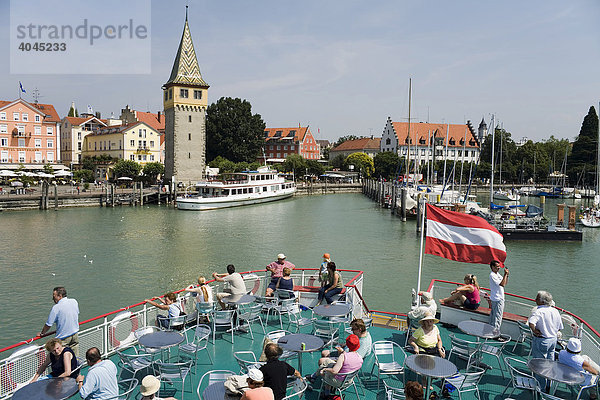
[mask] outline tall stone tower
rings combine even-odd
[[[202,179],[205,166],[206,134],[205,130],[208,84],[202,79],[188,24],[187,9],[186,5],[186,17],[182,36],[169,80],[163,86],[163,97],[165,121],[165,179],[170,182],[194,183]]]
[[[478,130],[478,140],[481,146],[485,140],[487,136],[487,132],[488,130],[487,125],[483,117],[479,125]]]

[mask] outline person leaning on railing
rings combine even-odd
[[[78,350],[79,340],[78,335],[79,327],[78,318],[79,312],[78,303],[75,299],[67,298],[67,293],[65,287],[55,287],[53,290],[53,300],[55,304],[50,311],[47,321],[40,332],[39,336],[44,336],[52,326],[56,322],[56,338],[61,339],[62,343],[71,348],[76,356],[78,356]]]

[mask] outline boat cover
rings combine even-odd
[[[526,216],[529,217],[533,217],[541,215],[543,215],[543,208],[532,205],[528,205],[526,211]]]

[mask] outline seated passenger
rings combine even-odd
[[[584,385],[588,385],[595,384],[597,379],[598,379],[599,369],[598,365],[594,362],[586,355],[581,355],[582,347],[580,338],[570,338],[566,349],[560,351],[558,358],[559,363],[565,364],[584,374],[586,378]]]
[[[327,266],[327,278],[328,280],[326,284],[320,288],[318,295],[318,301],[317,306],[321,304],[324,298],[329,305],[333,302],[333,297],[338,294],[342,291],[344,286],[341,275],[336,270],[336,264],[333,262],[329,262]]]
[[[279,289],[286,290],[292,292],[293,292],[294,286],[293,277],[292,279],[291,274],[292,270],[290,268],[286,267],[283,270],[283,276],[279,278],[276,284],[275,289]],[[292,293],[291,292],[291,297],[295,297],[296,296]]]
[[[50,366],[51,370],[50,374],[43,377],[42,379],[46,379],[62,377],[71,377],[76,378],[79,373],[75,370],[79,364],[71,348],[63,345],[60,339],[56,338],[51,338],[44,346],[49,353],[49,355],[46,359],[40,366],[30,382],[31,383],[37,381],[41,374],[43,374],[47,367]]]
[[[359,355],[357,351],[360,347],[360,341],[357,335],[351,334],[346,339],[346,347],[348,348],[348,352],[342,352],[339,356],[336,362],[332,367],[328,367],[321,370],[321,375],[323,375],[324,384],[327,384],[327,389],[333,386],[339,387],[345,378],[345,375],[338,375],[341,374],[347,374],[359,370],[362,366],[363,362],[363,358]]]
[[[155,395],[160,390],[160,383],[159,379],[152,375],[148,375],[143,378],[140,388],[141,400],[177,400],[172,397],[164,398],[160,398]]]
[[[247,381],[248,385],[248,389],[245,391],[240,400],[274,400],[274,394],[271,388],[264,386],[264,377],[262,372],[258,369],[254,368],[250,368],[247,374],[248,376]]]
[[[227,274],[217,274],[215,271],[212,275],[215,280],[226,283],[228,286],[223,289],[223,292],[217,293],[217,299],[222,309],[226,309],[226,305],[223,301],[223,298],[231,295],[241,295],[246,294],[247,290],[244,281],[242,277],[239,273],[235,272],[235,266],[232,264],[228,264],[226,270],[227,268]]]
[[[465,284],[452,291],[450,296],[444,299],[440,299],[440,303],[445,304],[454,304],[459,306],[463,306],[468,309],[475,310],[480,306],[480,288],[475,275],[471,274],[467,274],[464,278],[464,282]]]
[[[266,345],[264,352],[267,359],[266,364],[260,367],[260,371],[263,373],[265,386],[271,388],[273,391],[275,400],[280,400],[285,397],[287,385],[287,377],[293,375],[298,378],[302,378],[299,372],[286,362],[278,360],[283,351],[276,343],[270,343]]]
[[[424,396],[423,386],[419,383],[415,381],[407,381],[404,390],[406,398],[406,400],[423,400]]]
[[[364,321],[361,319],[354,319],[350,324],[353,334],[359,337],[360,346],[357,352],[363,360],[372,352],[372,339],[370,334],[367,330]],[[340,354],[349,351],[348,347],[342,348],[341,346],[337,346],[335,351],[325,350],[322,351],[322,358],[319,359],[319,368],[313,375],[307,375],[307,379],[312,382],[313,382],[322,369],[333,366],[336,362]]]
[[[177,301],[176,295],[172,292],[170,292],[166,294],[165,293],[164,298],[158,298],[160,303],[147,299],[144,301],[162,310],[168,310],[168,316],[160,315],[156,316],[156,321],[157,325],[163,328],[168,329],[170,324],[171,319],[185,314],[181,306]],[[183,327],[183,324],[180,326]]]
[[[428,314],[435,316],[437,311],[437,305],[433,298],[432,293],[424,291],[419,291],[420,301],[420,305],[413,306],[407,314],[407,320],[408,326],[411,326],[411,321],[415,321],[415,323]]]
[[[409,344],[413,349],[416,354],[423,353],[431,355],[439,356],[443,358],[445,357],[445,350],[443,346],[439,330],[435,324],[440,321],[429,314],[419,321],[420,327],[412,335],[409,339]]]
[[[198,278],[198,285],[199,286],[195,287],[191,285],[184,290],[187,292],[195,293],[197,303],[206,303],[213,304],[213,292],[211,287],[206,284],[206,279],[203,275]]]

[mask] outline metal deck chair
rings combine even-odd
[[[254,339],[252,329],[252,322],[258,320],[262,329],[264,335],[265,333],[265,328],[261,318],[262,306],[261,304],[256,304],[247,308],[238,310],[238,321],[245,321],[248,326],[248,329],[251,336],[252,340]]]
[[[305,317],[302,316],[300,308],[298,303],[294,303],[287,305],[288,329],[292,325],[296,326],[296,332],[299,332],[300,328],[304,326],[312,325],[313,319],[311,314],[311,318]]]
[[[211,317],[212,323],[213,345],[215,342],[215,338],[216,328],[220,326],[223,327],[229,327],[231,334],[232,344],[234,341],[234,316],[235,310],[231,309],[232,310],[218,310],[214,311]]]
[[[226,381],[229,376],[235,375],[234,371],[226,370],[213,370],[205,373],[201,378],[197,387],[197,393],[198,399],[203,400],[209,398],[210,394],[211,393],[207,393],[207,390],[212,384],[221,382],[222,384]],[[202,392],[200,391],[204,384],[206,379],[206,386]]]
[[[208,347],[208,343],[211,332],[211,328],[207,325],[202,324],[189,328],[184,331],[184,336],[186,339],[186,343],[180,344],[179,347],[179,355],[189,356],[193,360],[194,368],[194,374],[197,370],[198,358],[198,353],[202,350],[206,350],[210,362],[212,365],[212,359]],[[191,340],[188,338],[189,332],[193,332],[193,336]]]
[[[387,400],[404,400],[406,399],[404,391],[404,389],[391,386],[389,386],[384,380],[384,384],[385,398]]]
[[[325,340],[324,347],[329,345],[330,349],[333,345],[333,344],[338,337],[339,336],[338,323],[333,321],[328,320],[324,320],[315,319],[313,322],[313,335],[321,338]]]
[[[128,371],[135,377],[137,372],[148,368],[152,365],[153,361],[153,354],[145,353],[138,353],[137,349],[133,348],[134,354],[129,354],[125,353],[119,350],[116,350],[118,356],[120,360],[120,364],[122,369]]]
[[[286,330],[275,330],[266,334],[266,337],[274,343],[277,343],[280,338],[286,335],[291,334],[291,332]],[[299,353],[288,350],[283,350],[283,352],[279,358],[281,360],[288,360],[292,358],[298,357]]]
[[[362,397],[359,395],[357,386],[355,382],[355,378],[359,371],[357,370],[352,372],[346,373],[340,373],[334,374],[326,373],[322,379],[319,397],[322,395],[323,388],[325,384],[333,388],[334,393],[338,393],[343,400],[343,392],[351,386],[353,386],[358,400]],[[345,377],[342,381],[338,381],[335,377],[336,375]]]
[[[467,361],[466,369],[468,370],[471,366],[473,361],[478,359],[481,356],[480,351],[482,342],[476,341],[472,341],[458,338],[452,333],[449,334],[451,341],[451,349],[448,355],[448,361],[454,355],[459,358],[463,359]]]
[[[372,346],[372,350],[375,357],[375,362],[371,370],[371,375],[376,366],[378,369],[378,390],[379,390],[381,379],[381,375],[398,375],[402,374],[404,379],[404,362],[406,358],[406,354],[402,348],[397,343],[390,341],[376,341]]]
[[[122,380],[118,382],[119,387],[123,387],[124,388],[124,392],[112,397],[106,399],[109,400],[126,400],[130,398],[131,393],[135,390],[138,385],[138,380],[134,378],[130,379],[128,379]]]
[[[478,384],[486,370],[478,367],[472,367],[466,372],[460,372],[456,375],[445,379],[444,382],[448,382],[454,386],[458,392],[459,400],[463,399],[462,398],[461,393],[474,391],[477,399],[481,399],[478,387]]]
[[[181,382],[182,399],[183,398],[185,385],[185,381],[191,370],[193,360],[177,363],[164,363],[160,360],[153,362],[158,374],[157,378],[160,380],[161,384],[164,382],[172,385],[176,382]],[[191,383],[190,382],[190,389],[192,390]],[[191,379],[188,381],[191,382]]]
[[[283,398],[282,400],[289,400],[296,399],[301,400],[304,395],[304,393],[308,387],[308,383],[303,379],[297,378],[294,382],[294,383],[292,387],[292,393]]]
[[[482,342],[481,347],[481,353],[490,355],[496,358],[498,362],[499,368],[502,374],[503,380],[505,377],[504,370],[503,351],[506,345],[510,342],[511,338],[509,335],[499,335],[505,341],[486,341]]]
[[[240,374],[246,374],[250,368],[260,368],[264,363],[258,361],[255,354],[251,351],[238,351],[233,353],[235,359],[240,367]]]
[[[539,387],[538,383],[531,372],[530,372],[526,362],[512,357],[505,357],[505,363],[511,376],[511,380],[507,385],[502,393],[502,397],[512,383],[513,388],[509,396],[517,389],[532,391],[534,398]]]
[[[513,354],[519,342],[523,344],[529,343],[529,352],[527,355],[528,358],[531,354],[532,349],[531,345],[532,337],[532,333],[528,324],[522,321],[517,321],[519,329],[520,335],[516,340],[512,350]]]

